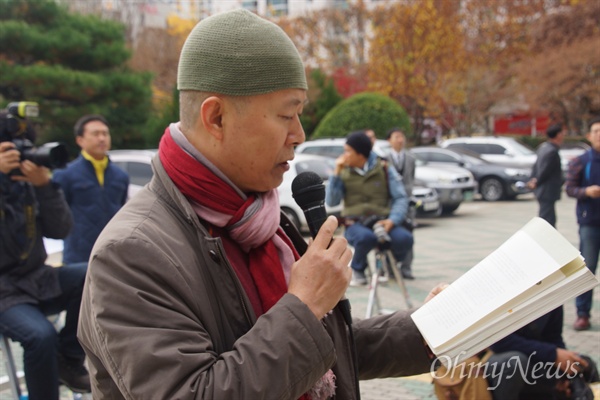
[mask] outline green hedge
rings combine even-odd
[[[328,113],[318,125],[312,137],[313,139],[327,137],[345,137],[349,132],[362,129],[373,129],[378,138],[385,138],[387,130],[393,127],[401,127],[409,137],[412,133],[409,118],[406,112],[396,101],[382,94],[369,92],[363,92],[350,97],[341,102]]]

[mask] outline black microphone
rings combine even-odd
[[[316,236],[320,228],[327,218],[327,214],[324,202],[325,198],[325,187],[321,178],[318,174],[309,171],[299,173],[293,181],[291,186],[293,198],[303,211],[306,218],[310,233],[313,238]]]
[[[325,187],[321,178],[318,174],[310,171],[306,171],[297,175],[293,181],[291,186],[293,198],[303,211],[312,237],[316,236],[320,228],[327,218],[327,215],[324,203],[325,197]],[[352,319],[350,303],[348,299],[344,297],[337,304],[349,329],[348,328],[353,353],[355,376],[358,377],[358,359],[355,346],[355,341],[352,326]],[[360,400],[360,393],[358,383],[356,381],[356,398]]]

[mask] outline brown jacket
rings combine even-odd
[[[157,156],[153,162],[155,173],[151,183],[127,203],[101,234],[93,250],[83,297],[78,336],[89,358],[94,399],[298,399],[331,367],[336,375],[336,399],[355,399],[356,390],[351,340],[339,308],[320,322],[297,297],[287,294],[265,314],[257,319],[240,283],[226,257],[220,239],[211,237],[187,201],[169,180]],[[404,312],[355,322],[353,330],[361,379],[417,374],[428,371],[430,363],[421,338],[408,313]],[[302,253],[307,245],[286,220],[282,224]]]

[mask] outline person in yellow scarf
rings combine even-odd
[[[60,185],[64,192],[74,218],[74,228],[64,242],[63,263],[68,264],[87,262],[93,246],[100,232],[127,200],[127,191],[129,183],[129,177],[123,170],[111,163],[107,153],[111,147],[111,138],[109,125],[106,119],[100,115],[85,115],[76,122],[74,130],[77,145],[82,149],[79,157],[67,165],[65,169],[55,171],[53,180]]]

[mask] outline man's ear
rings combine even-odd
[[[82,143],[81,143],[83,140],[83,136],[81,135],[76,135],[75,137],[76,143],[81,149],[82,147]]]
[[[224,103],[223,99],[216,96],[211,96],[204,100],[200,109],[200,119],[204,129],[216,139],[221,140],[223,136],[223,127],[222,120],[224,108]]]

